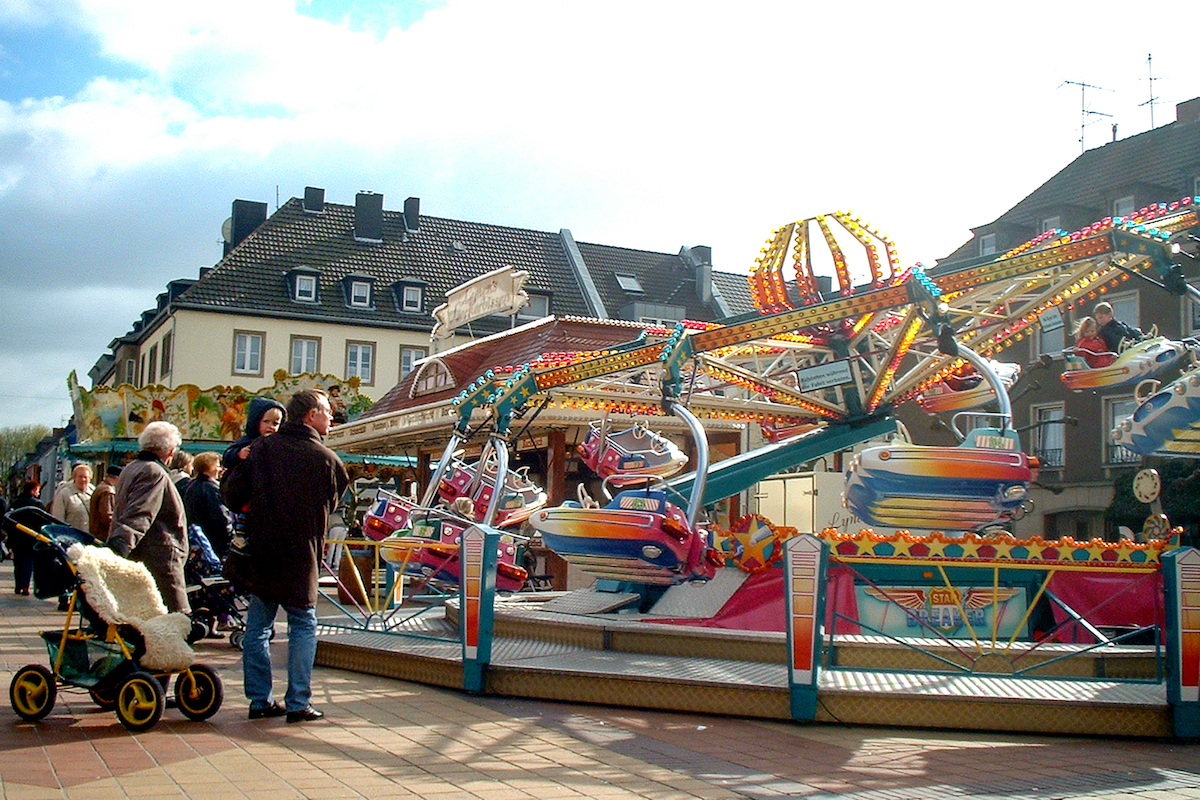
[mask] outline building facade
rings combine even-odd
[[[1063,349],[1073,345],[1075,325],[1102,300],[1112,304],[1117,318],[1133,326],[1177,340],[1200,336],[1200,309],[1190,301],[1144,279],[1127,276],[1122,281],[1044,314],[1032,335],[1005,353],[1002,360],[1022,363],[1024,374],[1012,390],[1014,422],[1026,450],[1041,459],[1040,485],[1033,487],[1034,512],[1013,525],[1017,535],[1073,536],[1077,540],[1120,533],[1105,518],[1117,482],[1130,480],[1144,460],[1112,443],[1109,432],[1138,405],[1136,386],[1073,393],[1060,380],[1064,365]],[[973,229],[973,238],[939,263],[939,268],[975,261],[983,263],[1047,231],[1073,232],[1107,217],[1129,216],[1148,206],[1200,196],[1200,102],[1200,98],[1179,104],[1175,122],[1087,151],[994,221]],[[1180,258],[1188,282],[1200,281],[1200,263],[1185,251]],[[914,422],[913,430],[931,438],[929,427]],[[1179,373],[1176,369],[1159,378],[1169,380]]]

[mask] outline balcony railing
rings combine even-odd
[[[1038,448],[1034,453],[1039,460],[1042,469],[1053,468],[1061,468],[1064,464],[1064,450],[1061,448],[1053,448],[1049,449],[1043,448]]]
[[[1105,456],[1107,464],[1134,464],[1140,462],[1141,456],[1126,449],[1114,443],[1106,444]]]

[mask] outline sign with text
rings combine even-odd
[[[849,361],[845,360],[839,360],[798,370],[796,374],[800,391],[809,392],[850,383],[852,379]]]
[[[530,273],[506,266],[485,274],[459,285],[447,293],[445,303],[437,307],[433,312],[435,324],[431,332],[431,339],[444,339],[450,337],[455,329],[476,319],[495,314],[515,315],[528,301],[528,295],[522,288]]]

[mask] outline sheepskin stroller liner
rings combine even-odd
[[[40,585],[35,573],[35,595],[46,598],[70,594],[67,616],[62,629],[41,632],[52,666],[28,665],[17,672],[10,686],[10,700],[17,715],[28,721],[37,721],[51,712],[58,689],[85,690],[101,709],[114,710],[124,726],[134,731],[150,729],[162,716],[169,679],[176,672],[175,699],[183,715],[195,720],[207,719],[218,710],[224,696],[220,679],[210,667],[193,664],[194,653],[185,640],[192,623],[186,614],[168,613],[151,576],[143,564],[130,561],[105,548],[94,546],[91,535],[63,524],[39,509],[19,509],[5,516],[25,534],[34,536],[42,567]],[[72,627],[76,612],[80,612],[79,625]]]

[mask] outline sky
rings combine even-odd
[[[192,277],[221,257],[220,228],[235,198],[278,203],[319,185],[330,202],[352,204],[357,190],[383,192],[388,210],[417,195],[426,215],[549,231],[570,228],[576,240],[672,253],[683,246],[710,245],[716,269],[745,273],[774,228],[793,220],[849,208],[892,238],[905,265],[944,257],[1079,155],[1090,148],[1151,129],[1173,121],[1176,103],[1200,96],[1200,80],[1186,42],[1172,32],[1195,27],[1200,11],[1185,3],[1164,16],[1116,2],[794,2],[435,0],[216,0],[186,4],[151,0],[0,0],[0,397],[0,426],[65,424],[70,415],[66,376],[74,369],[87,387],[87,372],[173,278]]]

